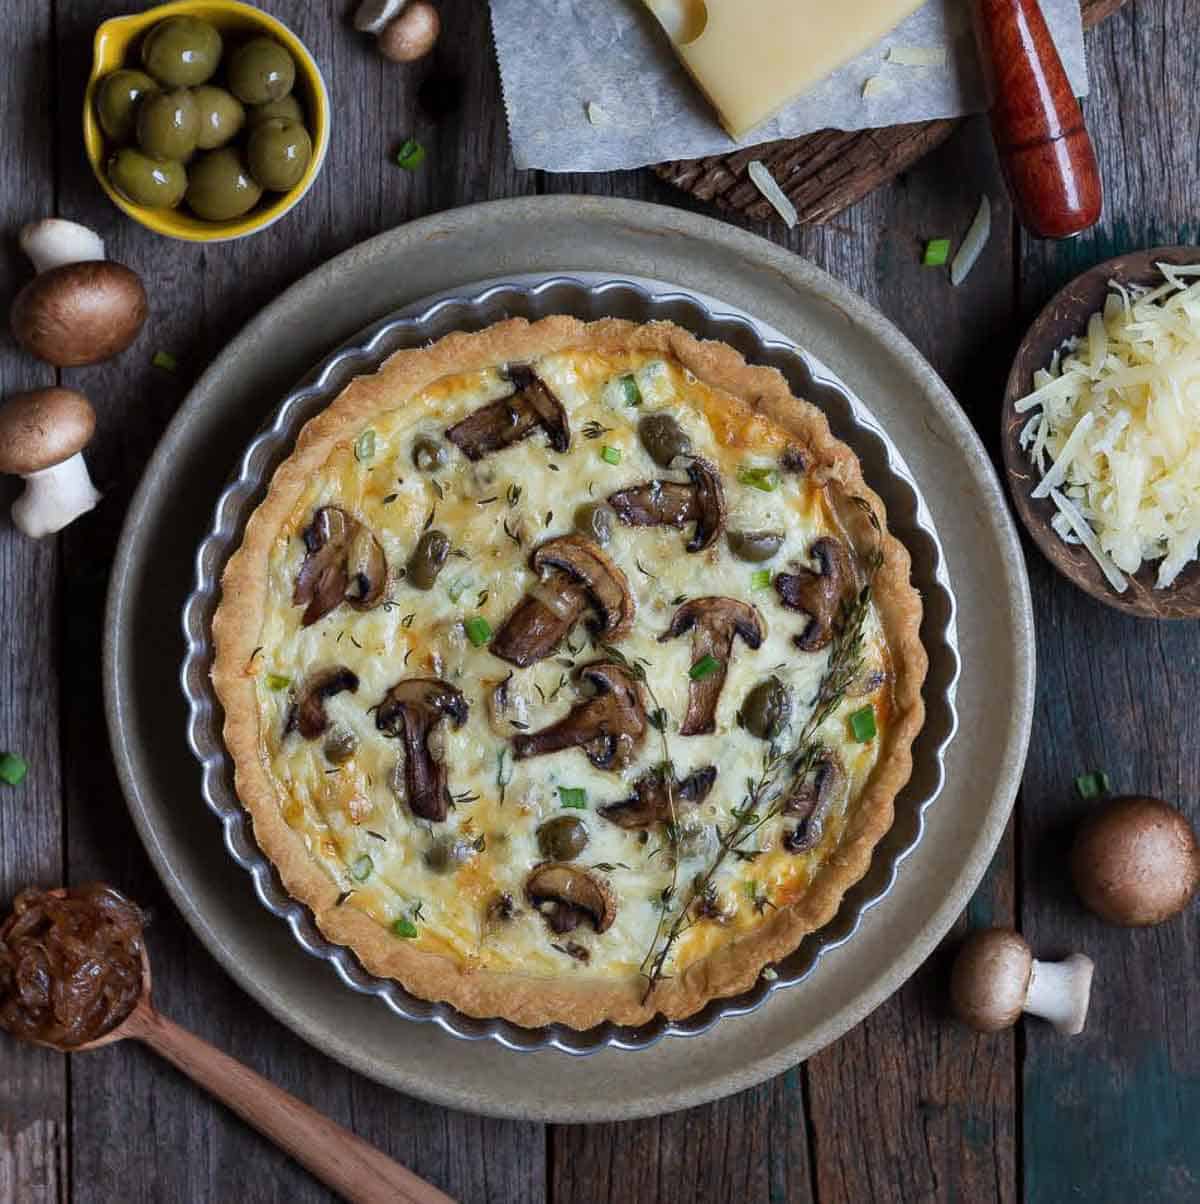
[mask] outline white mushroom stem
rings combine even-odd
[[[86,226],[65,219],[49,218],[23,226],[19,235],[19,245],[32,262],[38,274],[59,266],[89,261],[102,261],[106,259],[105,245],[100,236]]]
[[[1024,1010],[1047,1020],[1063,1035],[1077,1035],[1083,1031],[1088,1011],[1094,968],[1093,960],[1082,954],[1073,954],[1061,962],[1053,963],[1034,960]]]
[[[407,0],[363,0],[356,12],[354,19],[354,27],[361,32],[377,35],[405,8]]]
[[[81,452],[60,463],[25,476],[26,486],[21,496],[14,502],[11,512],[14,525],[23,533],[32,538],[41,538],[61,530],[81,515],[93,509],[103,496],[94,488]]]

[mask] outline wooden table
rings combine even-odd
[[[1064,884],[1063,837],[1084,806],[1071,797],[1075,774],[1103,766],[1117,787],[1178,799],[1199,820],[1200,662],[1194,627],[1126,620],[1071,589],[1029,548],[1039,641],[1039,690],[1032,746],[1014,823],[961,926],[1015,922],[1042,954],[1086,950],[1098,963],[1087,1033],[1069,1041],[1036,1022],[1000,1036],[976,1037],[947,1019],[944,984],[953,938],[903,990],[839,1043],[776,1080],[713,1105],[651,1121],[584,1127],[507,1123],[453,1113],[393,1094],[312,1050],[250,1002],[213,962],[168,902],[133,831],[112,767],[102,715],[99,650],[106,576],[126,503],[164,426],[207,361],[263,305],[320,262],[371,234],[429,212],[489,198],[569,191],[682,202],[648,172],[556,177],[512,168],[485,10],[479,0],[442,0],[445,33],[435,58],[408,69],[384,63],[347,25],[352,4],[263,3],[293,24],[326,71],[338,119],[326,169],[302,208],[251,241],[204,247],[168,242],[130,223],[103,198],[84,161],[78,114],[95,24],[130,7],[128,0],[48,0],[8,5],[2,32],[0,209],[7,229],[54,212],[89,223],[149,283],[154,316],[134,348],[113,363],[57,375],[93,398],[101,428],[89,458],[106,501],[57,540],[32,543],[0,523],[0,749],[22,752],[32,767],[22,788],[0,787],[0,901],[24,884],[107,879],[152,907],[156,995],[164,1010],[457,1196],[469,1201],[927,1201],[1200,1200],[1200,908],[1156,931],[1109,930],[1082,912]],[[892,317],[947,380],[992,445],[1002,382],[1022,328],[1057,285],[1093,262],[1133,247],[1200,240],[1200,96],[1195,89],[1196,0],[1137,0],[1089,36],[1093,96],[1085,105],[1109,192],[1103,226],[1072,244],[1031,243],[1013,228],[984,123],[975,119],[917,169],[824,228],[763,231],[823,266]],[[142,1049],[123,1046],[70,1060],[0,1040],[0,1201],[310,1201],[326,1197],[295,1165]],[[918,262],[924,239],[962,236],[985,189],[999,205],[992,240],[977,270],[961,290]],[[6,341],[0,345],[0,390],[5,394],[57,379]],[[418,106],[418,85],[433,74],[460,82],[461,104],[435,120]],[[426,166],[411,175],[393,165],[388,152],[412,134],[429,148]],[[6,298],[28,274],[8,233],[0,266]],[[176,375],[150,366],[159,348],[179,357]]]

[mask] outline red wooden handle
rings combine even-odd
[[[1064,238],[1079,234],[1099,221],[1104,196],[1095,154],[1078,104],[1037,0],[976,0],[978,40],[984,67],[992,85],[991,124],[1002,165],[1019,219],[1028,230],[1039,237]]]

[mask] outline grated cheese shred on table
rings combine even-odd
[[[1032,497],[1049,497],[1057,509],[1051,526],[1066,542],[1084,545],[1118,593],[1128,588],[1127,575],[1134,575],[1145,561],[1159,561],[1156,588],[1167,588],[1196,556],[1200,537],[1200,279],[1200,265],[1182,267],[1159,264],[1164,283],[1154,288],[1126,287],[1112,281],[1103,312],[1091,315],[1085,335],[1064,345],[1047,368],[1035,373],[1033,392],[1016,403],[1017,414],[1032,414],[1021,431],[1020,444],[1043,475]]]

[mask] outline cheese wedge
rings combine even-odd
[[[666,31],[683,63],[718,112],[722,125],[737,139],[772,116],[783,106],[878,41],[924,2],[920,0],[745,0],[643,0]]]

